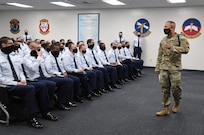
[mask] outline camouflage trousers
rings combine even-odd
[[[166,106],[170,105],[171,101],[171,91],[174,98],[174,101],[178,103],[180,102],[182,93],[181,80],[181,71],[179,70],[160,70],[160,76],[159,74],[160,79],[159,79],[161,87],[162,93],[162,103],[165,107]]]

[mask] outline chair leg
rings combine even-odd
[[[6,126],[9,126],[9,122],[10,116],[7,110],[6,110],[4,105],[0,102],[0,109],[5,113],[6,117],[6,119],[4,120],[0,120],[0,123],[6,124]]]

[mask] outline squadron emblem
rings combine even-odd
[[[135,35],[139,32],[140,32],[142,37],[144,37],[148,36],[151,32],[149,31],[150,27],[150,25],[148,21],[149,20],[147,20],[143,18],[138,20],[137,20],[135,24],[135,31],[133,32]]]
[[[184,34],[187,38],[195,38],[201,35],[200,30],[201,32],[201,26],[200,22],[196,19],[194,18],[190,18],[188,19],[184,22],[182,26],[182,31],[184,31],[180,33]]]

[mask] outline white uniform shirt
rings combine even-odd
[[[108,55],[109,54],[105,51],[99,50],[98,55],[100,60],[103,65],[110,65]],[[105,56],[105,54],[106,54],[106,55]],[[107,62],[107,60],[108,60],[108,61]]]
[[[115,40],[115,42],[120,43],[120,41],[122,42],[123,40],[125,43],[126,39],[124,37],[120,37],[122,38],[120,39],[119,35]]]
[[[4,53],[0,51],[0,85],[17,85],[17,81],[14,81],[13,73],[12,72],[11,67],[7,58],[7,54],[4,54]],[[22,70],[21,64],[22,64],[20,60],[19,61],[19,57],[14,53],[10,53],[12,54],[9,54],[11,60],[17,75],[19,80],[23,81],[26,80]]]
[[[91,50],[91,49],[88,48],[86,54],[85,54],[92,63],[92,67],[103,67],[103,66],[100,60],[98,55],[95,50]],[[93,57],[92,51],[93,51],[94,55]],[[95,59],[94,58],[95,55]],[[96,59],[96,61],[94,60]],[[97,61],[97,63],[95,62]]]
[[[60,68],[61,72],[58,70],[57,64],[55,60],[55,58],[50,52],[50,54],[47,58],[46,56],[45,62],[46,72],[47,70],[48,74],[52,76],[52,77],[59,76],[61,77],[62,73],[65,73],[66,72],[63,66],[63,64],[61,59],[58,55],[57,60],[58,64]]]
[[[83,54],[79,52],[77,55],[78,55],[77,58],[78,56],[78,61],[80,65],[81,68],[84,69],[88,69],[88,67],[92,67],[92,62],[91,61],[86,54]],[[87,64],[88,64],[88,65],[87,66]]]
[[[138,38],[139,40],[139,47],[142,47],[143,43],[143,38],[142,37],[138,37],[136,36],[133,41],[133,45],[134,47],[138,47]]]
[[[110,62],[110,63],[117,62],[119,62],[117,63],[121,65],[121,64],[119,60],[118,55],[116,48],[115,50],[112,49],[108,51],[108,58]]]
[[[25,56],[23,60],[23,63],[24,69],[26,73],[27,80],[33,81],[34,80],[40,77],[39,67],[41,63],[42,61],[43,63],[43,58],[39,56],[37,56],[37,58],[29,54]]]
[[[78,69],[80,69],[80,65],[78,61],[79,61],[77,55],[78,54],[73,54],[69,51],[70,52],[66,54],[68,55],[66,55],[62,58],[62,62],[65,70],[68,72],[76,72],[74,73],[78,72]],[[76,66],[78,67],[75,67],[75,63],[76,62]],[[75,62],[74,63],[74,58],[75,60]]]
[[[31,35],[27,35],[27,40],[31,40],[32,42],[33,39]],[[25,42],[26,42],[26,35],[24,35],[22,36]]]

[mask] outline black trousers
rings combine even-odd
[[[141,55],[142,51],[141,47],[134,47],[134,52],[133,53],[134,57],[139,57],[137,58],[141,59]]]
[[[13,96],[17,96],[22,98],[23,100],[24,98],[25,104],[26,109],[27,107],[27,112],[26,112],[29,119],[33,114],[34,114],[38,112],[39,112],[38,103],[37,99],[36,98],[36,91],[34,86],[30,85],[21,85],[17,86],[12,86],[8,88],[8,91],[9,95]]]

